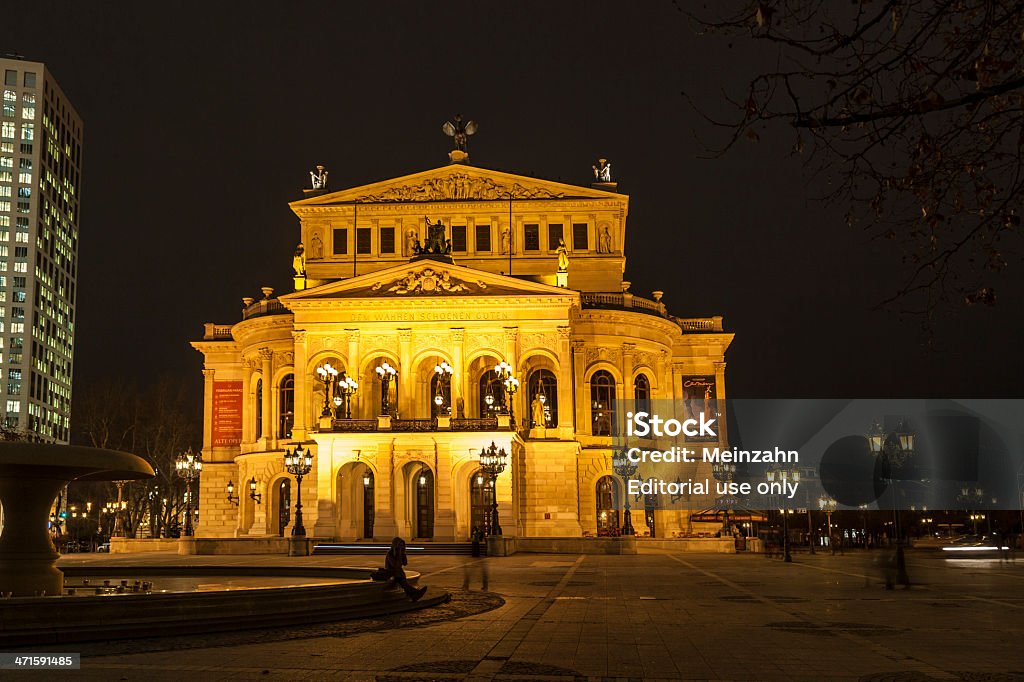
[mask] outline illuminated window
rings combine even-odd
[[[615,435],[615,382],[610,373],[604,370],[600,370],[591,377],[591,401],[592,435],[599,436],[606,436]]]
[[[12,187],[8,185],[0,185],[0,197],[8,197],[8,198],[12,196]]]
[[[651,394],[649,381],[645,374],[638,374],[634,381],[634,398],[635,404],[634,408],[636,412],[644,411],[650,413],[650,404]]]
[[[8,121],[3,121],[0,125],[0,137],[13,139],[15,136],[16,127],[14,122]]]
[[[22,123],[22,132],[21,139],[24,141],[30,141],[34,140],[34,124],[28,123]]]
[[[557,380],[553,372],[546,369],[538,369],[531,374],[528,383],[528,412],[530,416],[530,422],[536,427],[553,427],[558,425]],[[534,399],[541,399],[544,416],[544,424],[538,423],[534,416]]]
[[[255,425],[255,437],[258,438],[262,437],[263,426],[262,417],[263,397],[262,393],[263,383],[262,379],[258,379],[256,386],[255,407],[255,416],[256,420]]]
[[[286,375],[282,380],[279,386],[279,438],[290,438],[294,421],[294,379],[293,375]]]

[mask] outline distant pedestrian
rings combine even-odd
[[[478,526],[473,526],[471,532],[472,554],[473,557],[480,557],[481,553],[481,543],[483,539],[483,532]]]
[[[391,580],[403,589],[412,601],[418,601],[427,591],[426,587],[415,588],[408,582],[404,568],[408,563],[405,540],[396,536],[392,541],[391,546],[386,556],[384,570],[390,580]]]

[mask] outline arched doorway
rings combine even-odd
[[[619,514],[619,483],[613,476],[604,476],[596,483],[596,504],[597,532],[598,536],[616,536],[620,535]]]
[[[432,471],[427,466],[423,466],[414,473],[412,480],[414,509],[413,520],[414,524],[413,531],[413,537],[423,539],[432,539],[434,534],[434,477]]]
[[[276,490],[278,515],[277,522],[277,534],[284,537],[286,528],[290,522],[291,498],[291,481],[287,478],[283,478],[279,483]]]
[[[372,539],[374,535],[375,506],[375,494],[374,485],[375,481],[373,473],[369,468],[365,468],[361,480],[363,492],[363,529],[362,534],[364,539]]]
[[[470,479],[470,519],[471,533],[473,528],[479,528],[484,530],[485,534],[490,534],[491,513],[494,500],[494,490],[493,479],[485,474],[481,470],[477,470]]]

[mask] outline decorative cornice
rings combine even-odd
[[[427,268],[420,271],[410,271],[405,275],[389,282],[378,281],[370,287],[372,291],[377,291],[388,285],[387,292],[401,295],[410,294],[439,294],[460,293],[470,291],[473,286],[482,291],[487,288],[487,284],[480,280],[473,284],[454,278],[448,270]]]

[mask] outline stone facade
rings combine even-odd
[[[340,192],[312,192],[290,206],[299,219],[306,258],[292,294],[245,300],[241,322],[207,325],[204,338],[192,344],[205,357],[204,465],[199,537],[272,536],[291,532],[296,482],[283,471],[283,451],[300,443],[314,454],[313,471],[301,482],[305,526],[312,537],[345,540],[393,537],[466,541],[490,494],[479,470],[479,450],[493,443],[508,452],[507,467],[494,484],[504,535],[524,537],[578,537],[613,532],[621,517],[599,519],[599,484],[609,475],[621,499],[621,481],[611,469],[612,438],[594,405],[599,394],[627,401],[644,384],[650,399],[683,399],[683,377],[714,376],[714,398],[725,399],[724,355],[734,336],[722,330],[722,318],[682,319],[669,314],[659,291],[651,299],[633,294],[622,278],[628,198],[607,182],[597,189],[544,181],[462,165],[453,165]],[[498,362],[506,362],[522,385],[511,399],[512,428],[486,403]],[[316,371],[327,362],[359,383],[348,405],[336,406]],[[414,257],[410,251],[440,219],[452,244],[450,256]],[[686,512],[656,512],[653,534],[667,539],[687,527]],[[385,362],[398,370],[384,417],[377,369]],[[558,236],[570,249],[567,287],[556,286]],[[437,388],[434,368],[444,361],[452,368],[450,388]],[[531,400],[542,392],[550,411],[537,423]],[[632,519],[639,535],[649,532],[642,509]],[[225,487],[230,479],[240,500],[228,501]],[[254,480],[259,501],[248,495]]]

